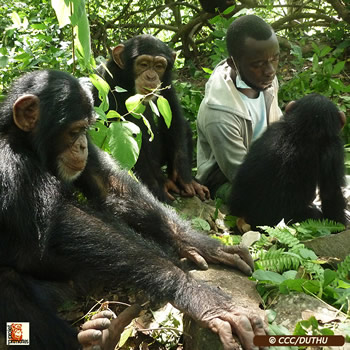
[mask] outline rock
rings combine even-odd
[[[230,230],[230,228],[226,226],[224,220],[226,215],[223,213],[224,207],[220,208],[218,211],[214,200],[210,200],[202,201],[197,197],[192,197],[188,198],[182,197],[177,197],[175,201],[172,204],[172,205],[180,215],[190,220],[199,218],[203,220],[207,221],[210,226],[211,230],[216,232],[223,231],[225,232]]]
[[[274,321],[277,324],[286,327],[292,334],[296,325],[299,321],[306,320],[313,316],[318,320],[319,324],[326,324],[327,328],[333,329],[335,334],[346,336],[342,331],[346,326],[350,328],[350,322],[345,315],[333,307],[309,295],[302,293],[291,293],[286,295],[280,294],[275,300],[271,307],[276,313],[276,317]],[[344,347],[332,347],[332,350],[350,350],[350,343],[345,343]]]
[[[261,299],[256,290],[256,283],[250,280],[244,275],[238,271],[216,265],[212,265],[208,270],[204,271],[194,270],[189,272],[196,280],[205,281],[211,285],[216,286],[232,297],[233,303],[238,306],[243,307],[249,312],[253,314],[259,314],[264,320],[266,317],[264,311],[260,309]],[[222,350],[223,348],[218,336],[207,329],[201,327],[192,319],[186,315],[184,317],[184,350]]]
[[[303,242],[305,246],[313,250],[318,256],[323,257],[330,257],[337,258],[341,260],[344,260],[346,256],[350,254],[350,229],[339,233],[317,238]]]

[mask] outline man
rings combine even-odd
[[[279,60],[279,46],[277,38],[272,28],[260,18],[254,15],[248,15],[236,19],[230,26],[227,32],[226,40],[229,57],[216,67],[206,85],[205,97],[200,105],[197,122],[198,137],[197,150],[197,164],[198,172],[197,177],[200,182],[208,187],[213,197],[219,197],[226,202],[231,189],[231,185],[237,170],[249,148],[251,142],[260,136],[269,124],[279,119],[282,114],[278,106],[277,94],[278,90],[278,83],[275,75]]]

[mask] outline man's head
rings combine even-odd
[[[229,56],[228,63],[234,70],[238,69],[238,72],[245,83],[255,90],[260,91],[267,89],[271,84],[275,76],[279,60],[279,46],[277,38],[271,26],[255,15],[248,15],[236,19],[230,26],[227,32],[226,42]]]

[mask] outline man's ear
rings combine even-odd
[[[20,129],[26,132],[33,131],[36,125],[38,120],[39,120],[40,110],[39,106],[40,102],[39,98],[35,95],[28,94],[20,97],[16,100],[13,106],[13,119],[16,126]]]
[[[116,64],[122,69],[126,68],[125,67],[125,65],[121,57],[122,53],[124,50],[124,46],[123,44],[119,44],[113,49],[112,54],[113,59]]]

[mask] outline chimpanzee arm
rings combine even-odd
[[[152,161],[152,154],[144,154],[150,152],[150,148],[145,147],[141,147],[140,153],[135,170],[136,170],[136,174],[148,188],[160,201],[165,202],[169,200],[164,190],[167,179],[161,170],[161,166]]]
[[[179,188],[179,191],[182,196],[193,196],[198,195],[201,200],[210,199],[210,193],[208,188],[200,184],[193,179],[192,174],[193,143],[192,136],[192,132],[189,124],[184,117],[183,112],[173,87],[171,89],[163,91],[163,95],[169,102],[172,113],[172,122],[169,130],[163,131],[166,136],[165,141],[167,156],[167,170],[169,179]]]
[[[345,172],[344,167],[344,158],[343,147],[341,139],[332,141],[325,145],[324,149],[320,151],[321,158],[320,167],[320,174],[319,187],[323,216],[329,219],[346,224],[345,212],[346,202],[342,192],[342,186],[344,186],[344,176]]]
[[[76,184],[90,200],[110,211],[115,217],[124,221],[137,232],[147,237],[152,237],[161,244],[170,246],[177,251],[180,257],[186,257],[192,260],[203,269],[207,268],[207,262],[222,263],[235,267],[250,276],[254,265],[247,249],[239,247],[227,247],[222,245],[216,240],[210,238],[191,229],[189,223],[180,219],[174,210],[164,205],[154,198],[145,186],[131,178],[127,172],[120,169],[114,160],[107,154],[90,143],[89,148],[89,161],[84,172],[80,177]]]
[[[192,179],[192,137],[190,127],[185,119],[180,105],[173,87],[163,91],[162,94],[168,101],[172,112],[172,119],[170,128],[167,133],[166,141],[168,165],[168,174],[171,179],[174,173],[181,178],[184,183],[190,183]]]
[[[84,173],[81,178],[79,183],[83,191],[93,200],[101,197],[96,194],[99,191],[105,194],[104,209],[111,212],[117,219],[125,222],[137,232],[147,237],[152,237],[161,244],[170,246],[176,250],[180,257],[186,257],[192,260],[202,268],[207,268],[207,262],[226,264],[237,268],[249,276],[255,266],[247,249],[242,247],[227,247],[222,245],[217,241],[195,231],[191,228],[188,222],[181,220],[174,210],[164,205],[154,198],[145,186],[131,178],[127,172],[120,169],[110,156],[93,145],[89,148],[89,162]],[[99,183],[99,189],[94,193],[86,193],[86,188],[92,188],[94,182]]]
[[[237,334],[245,348],[252,348],[253,335],[265,334],[262,320],[249,315],[243,310],[234,306],[228,297],[216,289],[210,287],[201,282],[200,284],[188,276],[171,262],[161,249],[148,241],[144,240],[120,219],[112,221],[109,216],[97,218],[71,205],[67,205],[56,213],[56,217],[52,218],[52,222],[42,263],[53,273],[59,273],[80,285],[98,286],[102,285],[109,286],[117,285],[133,286],[144,290],[157,300],[169,301],[175,306],[218,334],[224,345],[224,349],[232,349],[234,344],[232,332]]]

